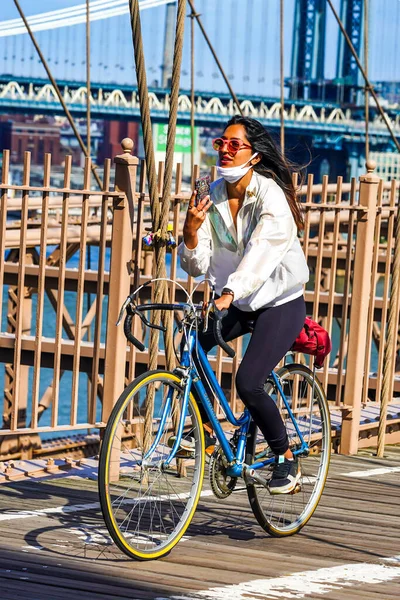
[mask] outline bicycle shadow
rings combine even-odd
[[[124,570],[118,569],[118,565],[113,565],[109,571],[101,564],[81,564],[80,557],[68,556],[68,560],[42,555],[24,560],[20,552],[12,548],[0,547],[0,559],[2,567],[6,573],[13,573],[11,594],[9,584],[10,580],[8,575],[0,574],[0,580],[1,598],[5,600],[21,598],[87,598],[93,600],[98,600],[122,598],[157,600],[164,600],[180,596],[180,590],[174,593],[161,577],[150,580],[144,577],[137,576],[132,562],[127,559]],[[4,581],[7,587],[1,586]]]
[[[92,490],[84,489],[79,495],[79,505],[77,495],[78,488],[71,489],[68,485],[63,486],[61,482],[56,485],[46,482],[46,492],[42,490],[40,495],[41,499],[46,498],[57,499],[62,506],[61,512],[45,514],[47,523],[29,530],[25,535],[25,540],[28,550],[35,548],[57,555],[74,556],[89,560],[100,560],[122,562],[128,559],[113,543],[105,526],[98,501],[97,484],[93,482],[94,486]],[[212,498],[206,504],[200,501],[194,518],[184,538],[219,537],[240,541],[248,541],[266,536],[264,532],[260,530],[248,506],[236,506],[235,501],[238,494],[234,493],[228,503]],[[84,505],[92,505],[90,509],[84,511]]]
[[[188,529],[188,535],[193,538],[198,537],[226,537],[229,539],[240,541],[247,541],[262,537],[265,535],[260,529],[255,520],[247,501],[247,497],[245,494],[245,504],[237,502],[240,492],[246,492],[243,490],[233,491],[233,494],[224,500],[218,500],[213,497],[205,503],[201,498],[192,522]]]
[[[3,538],[12,533],[17,522],[19,531],[28,528],[23,534],[25,545],[21,551],[35,553],[44,552],[55,555],[75,556],[88,559],[125,560],[124,555],[114,546],[104,523],[100,507],[96,481],[80,483],[79,479],[75,479],[72,486],[68,478],[58,476],[51,479],[25,482],[13,482],[2,484],[1,491],[0,522],[0,530]],[[42,525],[45,518],[47,523]],[[22,506],[18,507],[19,500]]]

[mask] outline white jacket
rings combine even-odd
[[[297,236],[297,229],[289,205],[281,188],[272,180],[253,171],[252,179],[246,190],[243,204],[237,215],[237,231],[234,224],[228,201],[225,181],[220,179],[211,184],[211,197],[213,204],[207,213],[206,219],[198,231],[198,245],[193,249],[188,249],[182,241],[178,249],[182,268],[189,274],[195,277],[205,274],[213,281],[218,295],[225,286],[234,292],[234,305],[244,311],[254,311],[264,307],[276,306],[303,295],[303,285],[308,281],[309,273],[305,258]]]

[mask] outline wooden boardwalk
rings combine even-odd
[[[62,600],[165,599],[176,598],[212,600],[266,600],[272,598],[295,598],[337,600],[394,600],[400,596],[400,447],[389,447],[386,459],[378,459],[366,451],[356,457],[333,456],[328,484],[320,505],[307,527],[299,535],[286,539],[274,539],[264,534],[251,514],[243,485],[224,502],[208,496],[201,499],[199,509],[185,539],[163,560],[141,563],[128,560],[110,543],[99,511],[95,470],[90,467],[46,479],[2,483],[0,489],[0,600]]]

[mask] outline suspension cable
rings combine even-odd
[[[366,77],[368,78],[369,66],[369,0],[364,0],[364,65]],[[364,91],[365,107],[365,148],[366,162],[369,158],[369,96],[368,87],[365,83]]]
[[[39,31],[67,27],[85,23],[86,19],[86,11],[85,4],[74,7],[31,16],[27,19],[31,27],[32,31]],[[126,14],[129,12],[129,8],[126,4],[126,0],[100,0],[100,2],[91,2],[91,10],[90,21],[102,20]],[[2,37],[25,34],[25,27],[19,18],[14,20],[8,20],[0,23],[0,37]],[[143,10],[162,6],[171,2],[171,0],[140,0],[140,9]]]
[[[15,5],[26,27],[27,31],[36,50],[50,80],[71,126],[81,148],[86,157],[88,155],[88,150],[82,139],[71,114],[66,104],[59,88],[44,57],[22,10],[18,0],[14,0]],[[96,171],[96,165],[91,163],[92,170],[97,183],[102,190],[102,183]]]
[[[194,22],[195,14],[192,8],[189,16],[191,20],[190,22],[191,26],[190,35],[191,54],[190,73],[191,99],[191,114],[190,118],[191,138],[191,173],[193,173],[194,165],[194,153],[195,131],[195,33]]]
[[[158,227],[160,216],[158,197],[158,191],[152,131],[152,127],[148,102],[148,93],[142,35],[139,7],[139,0],[129,0],[131,21],[132,35],[134,50],[138,90],[144,145],[146,160],[146,168],[148,184],[153,227]]]
[[[91,115],[90,98],[91,94],[90,71],[90,52],[91,48],[90,27],[90,0],[86,0],[86,14],[87,18],[86,23],[86,76],[87,98],[87,140],[86,144],[87,146],[88,154],[90,157],[91,151]]]
[[[280,101],[281,105],[280,110],[280,137],[281,151],[284,156],[285,150],[285,134],[284,111],[284,0],[280,0]]]

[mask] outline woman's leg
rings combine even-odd
[[[236,387],[240,397],[249,410],[254,420],[262,432],[272,451],[277,455],[284,455],[288,450],[288,438],[285,427],[275,402],[264,390],[264,385],[271,372],[291,347],[304,324],[305,314],[305,305],[303,296],[282,305],[258,311],[253,333],[249,344],[238,371],[236,379]]]
[[[226,316],[222,321],[222,326],[221,330],[222,336],[225,341],[230,341],[250,331],[246,323],[248,314],[231,305]],[[206,332],[200,330],[198,336],[198,340],[206,354],[217,345],[213,331],[213,321],[211,316],[209,322],[209,326]],[[199,408],[203,423],[207,424],[208,420],[208,416],[201,401],[196,392],[193,385],[192,390]],[[193,352],[193,359],[197,369],[201,374],[201,368],[195,352]],[[208,396],[212,399],[214,394],[205,380],[204,383]]]

